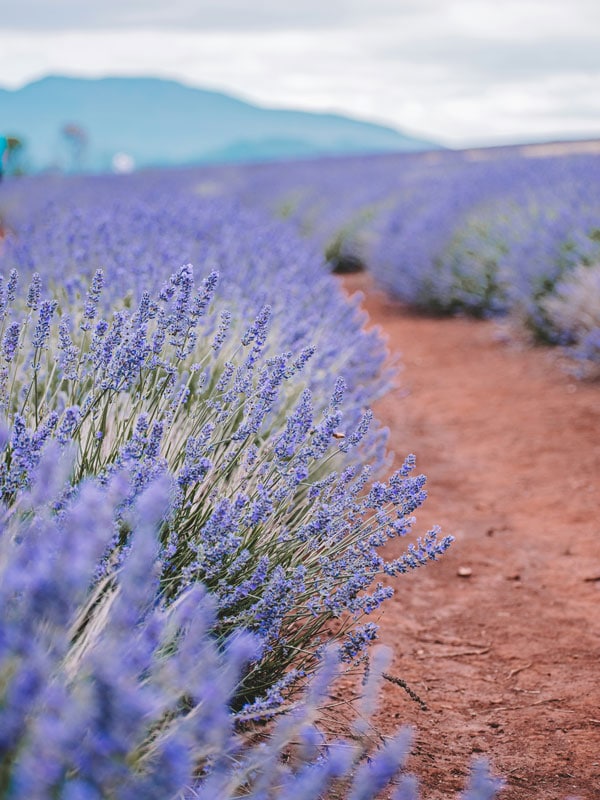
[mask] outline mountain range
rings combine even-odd
[[[49,76],[16,90],[0,89],[0,134],[17,137],[24,143],[23,156],[28,171],[62,168],[92,171],[207,163],[253,161],[319,156],[437,149],[437,145],[402,133],[392,128],[335,114],[263,108],[222,93],[187,86],[172,80],[122,77],[91,79]]]

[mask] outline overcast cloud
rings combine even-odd
[[[600,3],[595,0],[459,0],[422,0],[418,2],[395,0],[272,0],[251,6],[240,0],[220,0],[211,4],[194,0],[143,0],[88,2],[77,0],[20,0],[3,9],[0,25],[0,84],[15,87],[48,73],[93,76],[114,74],[167,76],[190,84],[224,90],[265,105],[333,110],[382,121],[454,146],[563,137],[600,137]]]
[[[166,3],[160,0],[106,0],[102,3],[77,0],[22,0],[3,11],[2,27],[16,30],[66,30],[134,28],[138,29],[158,27],[174,30],[224,31],[237,30],[246,31],[336,28],[340,24],[360,24],[361,20],[386,16],[420,14],[429,7],[439,5],[434,1],[373,0],[368,4],[363,0],[265,0],[257,5],[243,0],[219,0],[209,3],[204,0],[172,0]]]

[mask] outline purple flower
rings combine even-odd
[[[28,290],[27,301],[27,307],[33,310],[37,310],[41,291],[41,279],[39,273],[35,272],[32,276],[30,286]]]
[[[5,333],[2,344],[2,350],[4,359],[8,363],[12,362],[16,354],[19,341],[21,328],[19,323],[14,322],[9,325]]]
[[[53,315],[56,310],[58,305],[56,301],[43,300],[41,303],[37,322],[32,341],[34,348],[45,348],[50,332],[50,326]]]
[[[104,274],[102,269],[96,269],[89,291],[87,293],[87,297],[83,313],[83,317],[85,321],[83,325],[83,329],[88,329],[89,325],[89,321],[93,320],[96,316],[104,282]]]
[[[215,352],[219,351],[226,339],[231,323],[231,312],[227,310],[221,312],[219,326],[212,343],[212,347]]]

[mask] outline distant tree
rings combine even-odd
[[[66,123],[63,127],[61,132],[69,153],[69,160],[68,171],[77,172],[81,171],[83,166],[88,142],[88,135],[84,128],[77,124],[73,123]]]
[[[20,137],[8,135],[6,139],[5,170],[7,175],[22,175],[26,171],[24,163],[25,145],[24,141]]]
[[[6,162],[7,158],[8,146],[8,142],[6,137],[0,134],[0,181],[2,180],[5,169]]]

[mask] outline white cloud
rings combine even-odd
[[[411,2],[342,0],[264,5],[258,11],[237,0],[209,4],[175,0],[168,4],[138,0],[123,6],[130,22],[170,15],[164,30],[153,28],[21,30],[0,31],[0,74],[5,85],[16,86],[47,73],[95,76],[110,74],[169,76],[191,84],[228,91],[266,105],[337,111],[375,119],[456,146],[504,140],[520,140],[561,136],[600,136],[600,4],[591,0],[518,0],[464,0]],[[82,24],[100,13],[101,5],[59,0],[56,21],[67,6],[77,7]],[[209,29],[181,25],[181,21],[194,12],[207,17]],[[114,28],[124,23],[108,0],[101,12]],[[224,12],[238,9],[234,27],[227,30]],[[12,7],[31,10],[40,0],[24,0]],[[248,8],[255,13],[253,25],[246,27]]]
[[[262,0],[252,5],[245,0],[171,0],[167,4],[161,0],[72,0],[20,0],[3,9],[1,24],[4,29],[37,31],[62,30],[156,28],[175,30],[220,31],[250,31],[336,28],[340,25],[360,23],[393,13],[405,15],[420,13],[431,4],[436,5],[434,0],[372,0],[368,5],[361,0],[287,0]]]

